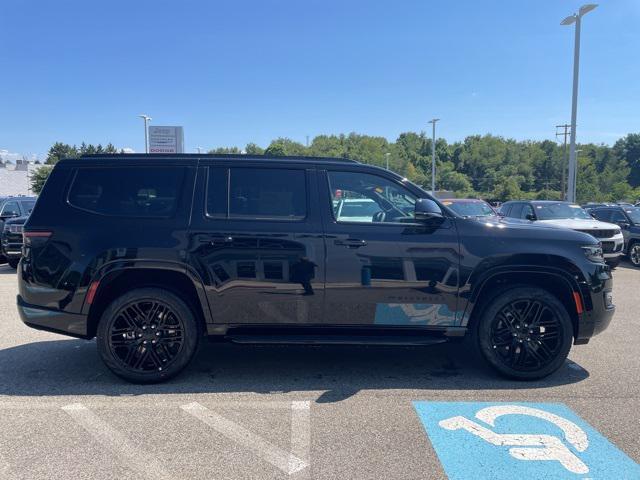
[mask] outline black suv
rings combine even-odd
[[[28,218],[28,216],[21,216],[19,217],[9,218],[4,221],[4,226],[0,235],[0,239],[1,251],[10,267],[17,268],[21,256],[23,243],[23,228],[24,224]]]
[[[88,339],[96,337],[100,356],[114,373],[133,382],[155,382],[174,376],[189,363],[203,335],[240,343],[265,343],[427,345],[469,336],[487,361],[501,373],[514,378],[533,379],[550,374],[563,363],[573,343],[582,344],[607,327],[613,315],[612,279],[597,240],[586,233],[534,225],[462,218],[410,182],[386,170],[342,159],[212,155],[112,155],[63,160],[55,166],[24,229],[24,255],[19,267],[18,307],[22,320],[31,327]]]
[[[4,233],[6,221],[18,217],[28,216],[31,212],[36,202],[36,197],[26,196],[16,196],[12,197],[4,197],[0,198],[0,234]],[[19,260],[19,256],[17,261],[14,255],[7,255],[2,251],[2,260],[7,261],[14,269]]]
[[[586,210],[595,218],[601,221],[619,225],[621,227],[624,238],[625,246],[625,251],[633,265],[640,268],[640,208],[636,207],[613,205],[606,205],[597,207],[587,206]]]

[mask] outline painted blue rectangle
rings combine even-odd
[[[504,480],[567,480],[640,480],[640,466],[565,405],[554,403],[497,403],[475,402],[426,402],[416,401],[414,406],[449,480],[470,480],[481,479]]]
[[[450,310],[446,304],[422,304],[408,303],[404,304],[378,303],[376,309],[374,323],[380,325],[424,326],[448,326],[455,325],[455,313]]]

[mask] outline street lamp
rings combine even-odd
[[[571,118],[570,144],[569,157],[569,172],[567,198],[570,202],[576,202],[576,188],[577,168],[575,143],[576,137],[577,103],[579,67],[580,37],[581,20],[583,16],[597,7],[597,4],[588,4],[581,6],[578,12],[565,18],[560,24],[565,26],[575,24],[574,54],[573,77],[572,109]]]
[[[389,170],[389,161],[390,153],[385,153],[386,161],[386,169]]]
[[[436,166],[435,148],[436,136],[435,130],[436,128],[436,122],[441,119],[435,118],[427,122],[432,124],[432,173],[431,190],[431,194],[435,196],[435,188]]]
[[[144,120],[144,124],[145,146],[145,153],[149,153],[148,150],[148,122],[152,120],[153,119],[145,114],[137,115]]]

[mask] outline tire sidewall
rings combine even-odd
[[[638,263],[634,263],[631,258],[631,254],[634,247],[636,247],[640,245],[640,242],[636,240],[634,241],[632,241],[628,248],[628,254],[629,262],[636,267],[640,267],[640,262]]]
[[[563,365],[571,348],[573,340],[573,324],[563,304],[551,293],[543,289],[535,287],[516,287],[496,297],[484,310],[477,326],[476,337],[477,346],[482,355],[489,364],[504,376],[515,379],[524,380],[540,379],[551,374]],[[522,299],[542,301],[554,314],[559,320],[563,341],[555,359],[545,366],[537,370],[529,371],[520,371],[503,364],[492,346],[491,337],[491,328],[493,320],[501,309],[509,303]]]
[[[179,373],[189,364],[197,350],[200,335],[194,314],[187,304],[170,291],[157,288],[143,288],[134,290],[116,299],[106,308],[101,317],[97,330],[96,337],[98,352],[106,366],[116,375],[128,381],[135,383],[157,383],[171,378]],[[133,372],[128,369],[114,356],[109,344],[109,332],[114,321],[116,313],[125,305],[133,301],[143,301],[145,300],[160,300],[170,306],[183,323],[184,327],[184,342],[178,357],[166,368],[161,371],[144,372]]]

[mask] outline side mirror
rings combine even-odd
[[[618,224],[622,229],[627,230],[630,228],[630,223],[626,222],[619,222]]]
[[[428,199],[417,199],[414,206],[414,217],[416,221],[421,222],[444,218],[441,210],[437,203],[432,200]]]
[[[525,218],[530,221],[535,221],[536,219],[535,215],[531,214],[527,214]]]

